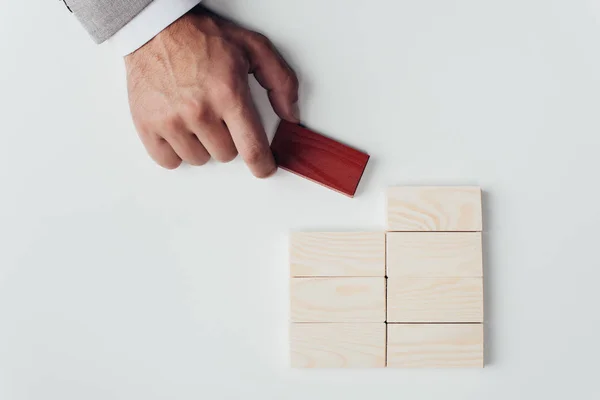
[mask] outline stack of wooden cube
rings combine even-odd
[[[483,311],[481,190],[474,187],[394,187],[387,191],[387,233],[293,233],[290,242],[291,292],[291,359],[293,367],[468,367],[483,366]]]

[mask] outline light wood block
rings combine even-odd
[[[291,275],[295,277],[309,277],[313,276],[330,277],[350,276],[355,277],[385,277],[385,234],[381,232],[299,232],[291,234],[290,243],[290,263]]]
[[[290,327],[291,359],[292,368],[364,368],[385,367],[386,347],[386,325],[382,323],[292,323]]]
[[[388,324],[387,351],[387,367],[415,368],[420,367],[424,368],[469,367],[484,367],[484,349],[483,324]]]
[[[385,278],[367,277],[357,278],[344,277],[340,278],[291,278],[291,318],[293,322],[385,322]]]
[[[482,224],[481,191],[479,187],[390,187],[387,192],[387,231],[482,231]]]
[[[482,237],[480,232],[389,232],[387,236],[387,277],[479,277],[483,275],[482,260]]]
[[[387,322],[411,323],[419,322],[469,322],[474,323],[483,322],[483,282],[481,277],[477,278],[389,278],[387,284]]]

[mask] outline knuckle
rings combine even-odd
[[[171,161],[173,162],[169,162],[159,163],[159,165],[165,169],[170,170],[174,170],[178,168],[181,164],[181,161]]]
[[[239,103],[241,95],[244,90],[244,84],[242,83],[240,78],[233,76],[229,76],[220,80],[215,91],[216,99],[219,104],[228,106]]]
[[[147,146],[147,150],[149,154],[156,163],[160,166],[166,169],[171,170],[178,168],[181,165],[182,161],[173,151],[164,139],[160,138],[159,140]]]
[[[241,50],[236,47],[230,46],[225,49],[224,54],[224,60],[232,73],[237,75],[240,74],[247,74],[249,69],[249,62],[247,58]]]
[[[181,124],[179,116],[174,114],[170,114],[163,117],[160,125],[164,131],[165,135],[172,135],[176,134],[179,130]]]
[[[206,164],[209,160],[208,158],[195,155],[197,156],[193,156],[188,162],[190,165],[195,166],[202,166]]]
[[[218,100],[229,102],[234,99],[236,95],[236,90],[234,84],[226,81],[228,80],[224,80],[217,86],[219,87],[215,90],[215,94]]]
[[[210,112],[208,107],[204,103],[194,99],[190,99],[185,101],[181,108],[181,114],[183,118],[189,121],[202,121],[206,120],[209,116]]]
[[[298,91],[299,89],[300,84],[299,79],[295,71],[291,70],[290,77],[291,84],[292,88],[294,91]]]
[[[237,151],[234,149],[230,150],[223,151],[218,154],[214,156],[215,160],[222,163],[228,163],[234,160],[237,156]]]
[[[196,166],[201,166],[205,164],[210,160],[210,156],[202,146],[197,142],[197,138],[194,136],[191,143],[188,146],[186,150],[186,157],[183,158],[191,165]],[[198,145],[194,145],[193,143],[198,143]]]
[[[245,65],[247,61],[247,58],[241,48],[236,45],[232,42],[224,38],[218,38],[214,41],[213,45],[215,49],[214,51],[222,62],[221,65],[225,67],[230,70],[235,70],[235,69]]]
[[[260,33],[256,32],[254,32],[251,37],[252,42],[257,46],[264,49],[266,48],[269,49],[272,47],[272,43],[268,37]]]
[[[164,157],[162,158],[154,160],[158,163],[157,164],[166,169],[171,170],[177,169],[180,165],[181,165],[182,161],[181,159],[177,159],[173,157]]]
[[[296,93],[299,89],[299,81],[297,76],[294,71],[290,70],[289,75],[288,73],[282,85],[285,90],[291,93]]]
[[[210,156],[207,154],[203,154],[200,152],[196,151],[192,151],[188,158],[187,162],[191,165],[196,166],[194,167],[199,167],[205,164],[210,160]]]

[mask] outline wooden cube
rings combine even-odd
[[[292,277],[340,277],[344,276],[355,277],[385,277],[385,234],[381,232],[298,232],[292,234],[290,238],[290,268]]]
[[[386,237],[387,277],[479,277],[483,275],[482,260],[482,241],[481,232],[389,232]]]
[[[387,367],[393,367],[412,368],[483,367],[484,360],[483,324],[388,324],[387,351]]]
[[[479,187],[393,187],[388,189],[387,196],[387,231],[482,231],[482,216],[481,191]]]
[[[415,323],[446,322],[483,322],[483,282],[481,277],[469,278],[410,278],[394,277],[387,280],[387,322]]]
[[[339,278],[291,278],[291,318],[293,322],[384,322],[386,317],[385,306],[385,277],[363,277],[359,278],[347,277]]]
[[[386,354],[386,324],[380,323],[292,323],[290,327],[291,359],[291,365],[295,368],[363,368],[384,367]]]
[[[272,152],[279,167],[348,196],[353,197],[356,191],[369,159],[369,155],[310,130],[303,126],[282,120],[279,125],[271,145]]]

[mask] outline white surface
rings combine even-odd
[[[113,36],[108,41],[121,55],[125,56],[133,52],[141,47],[153,38],[159,33],[201,2],[201,0],[155,0]]]
[[[369,152],[373,157],[357,198],[352,200],[282,171],[266,182],[253,179],[241,162],[166,172],[151,163],[136,136],[128,113],[121,60],[108,49],[97,48],[59,2],[4,1],[0,18],[0,116],[0,400],[188,399],[412,399],[477,400],[593,398],[597,391],[600,321],[599,305],[600,145],[600,25],[591,2],[534,0],[320,1],[232,0],[210,3],[270,35],[298,70],[302,81],[302,113],[308,125]],[[298,229],[384,229],[383,193],[388,184],[479,184],[485,189],[487,366],[484,370],[450,370],[295,371],[287,368],[288,272],[286,264],[287,232]],[[263,93],[255,91],[270,133],[276,122]]]

